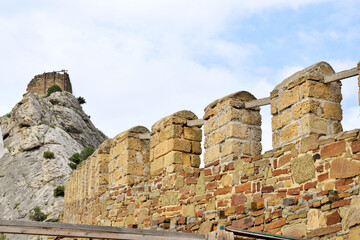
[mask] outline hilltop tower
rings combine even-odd
[[[48,88],[53,85],[56,84],[60,86],[63,91],[66,91],[72,93],[72,87],[70,79],[68,74],[66,70],[60,70],[62,71],[45,72],[42,74],[36,75],[30,82],[27,87],[27,92],[30,92],[35,93],[39,95],[43,95],[46,94]]]

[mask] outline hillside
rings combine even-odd
[[[72,171],[68,164],[68,158],[73,154],[91,146],[96,149],[107,137],[95,127],[83,110],[77,99],[70,92],[56,92],[48,96],[42,96],[29,92],[24,95],[22,100],[14,107],[10,113],[0,118],[0,122],[4,145],[4,155],[0,159],[0,205],[1,219],[12,220],[20,219],[25,220],[29,219],[31,210],[37,205],[47,216],[47,221],[56,221],[63,210],[63,197],[54,197],[54,188],[64,184],[68,179]],[[47,151],[54,152],[54,158],[44,158],[43,154]]]

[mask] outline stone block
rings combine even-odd
[[[273,229],[274,229],[284,226],[286,224],[286,220],[283,218],[281,218],[281,219],[273,221],[270,223],[265,225],[265,232],[267,232]]]
[[[226,140],[221,149],[221,156],[224,157],[231,154],[240,154],[241,152],[241,142],[238,141],[233,139],[229,139],[227,140]]]
[[[226,127],[226,138],[235,138],[246,139],[250,139],[250,128],[246,125],[240,123],[232,122],[233,123],[229,123]]]
[[[224,125],[234,120],[240,120],[242,116],[242,111],[239,109],[233,108],[231,107],[227,109],[219,115],[219,127]]]
[[[123,165],[129,162],[135,162],[136,160],[136,152],[133,150],[127,150],[123,152],[118,158],[118,162],[119,166]]]
[[[241,120],[243,124],[253,125],[260,126],[261,126],[261,117],[260,112],[256,110],[246,109],[241,109]]]
[[[192,167],[199,168],[200,164],[201,164],[201,160],[199,155],[191,154],[190,159],[190,166]]]
[[[128,149],[139,151],[142,150],[143,146],[142,141],[140,139],[134,138],[126,138],[124,142],[125,142],[125,146],[127,150]]]
[[[320,105],[321,105],[319,101],[312,99],[308,99],[297,104],[292,108],[292,112],[294,119],[297,119],[303,117],[305,114],[312,113],[316,115],[318,115],[320,109]]]
[[[161,142],[157,145],[155,146],[154,151],[154,157],[157,158],[158,158],[164,155],[169,152],[170,152],[169,148],[169,144],[170,140],[166,140],[168,141]],[[172,138],[171,140],[173,140]]]
[[[313,132],[317,132],[321,133],[330,134],[329,127],[328,129],[328,124],[327,120],[313,115],[307,115],[309,116],[305,116],[301,121],[301,128],[304,133]]]
[[[333,178],[347,178],[356,176],[360,174],[360,164],[359,162],[351,161],[343,157],[339,157],[331,161],[330,173],[330,177]]]
[[[205,121],[204,126],[204,134],[206,135],[215,130],[218,129],[219,125],[219,121],[217,117],[214,117],[210,119]]]
[[[202,171],[200,174],[199,178],[197,179],[196,188],[195,186],[195,191],[196,195],[204,195],[205,193],[205,173]]]
[[[341,220],[338,210],[335,210],[335,211],[331,213],[326,216],[326,225],[328,225],[328,226],[336,224],[340,222]]]
[[[226,137],[225,133],[225,129],[223,128],[219,129],[218,129],[210,134],[206,139],[206,141],[209,147],[213,146],[220,143],[224,141]]]
[[[351,228],[349,232],[349,236],[348,240],[358,240],[360,235],[360,226],[356,226],[356,227]]]
[[[281,134],[281,141],[284,142],[288,141],[292,139],[297,136],[298,136],[299,132],[299,125],[296,121],[295,123],[290,124],[282,129]]]
[[[211,222],[203,222],[200,226],[200,227],[197,233],[200,234],[204,234],[208,233],[212,231],[213,223]]]
[[[200,142],[202,141],[202,132],[201,128],[195,127],[184,127],[184,138],[188,140]]]
[[[249,217],[247,218],[240,219],[238,220],[232,221],[232,223],[231,227],[237,229],[248,229],[248,228],[253,226],[254,225],[254,221],[253,218]]]
[[[215,146],[210,148],[206,148],[205,150],[204,157],[204,161],[205,163],[209,163],[214,161],[218,159],[219,159],[220,155],[220,146],[218,145]]]
[[[271,120],[272,124],[272,130],[278,129],[281,128],[286,125],[290,123],[292,119],[292,115],[291,110],[287,110],[282,112],[281,113],[274,116],[273,116]]]
[[[177,151],[189,153],[191,152],[191,142],[187,140],[181,139],[169,139],[168,142],[168,151]]]
[[[173,124],[168,126],[164,129],[160,131],[160,142],[173,138],[180,138],[182,134],[183,129],[181,125],[177,125]]]
[[[262,150],[262,146],[261,142],[253,142],[253,140],[250,144],[250,156],[254,156],[253,157],[258,155],[261,154]]]
[[[200,155],[202,153],[201,142],[192,141],[191,144],[191,153],[195,154],[199,154]]]
[[[304,153],[310,150],[312,150],[317,149],[319,145],[318,142],[318,135],[312,134],[312,135],[305,137],[301,139],[301,145],[300,149],[301,153]]]
[[[195,208],[194,204],[187,204],[189,205],[184,205],[183,208],[183,216],[188,217],[195,216]]]
[[[160,206],[164,206],[175,205],[179,204],[179,193],[177,192],[173,192],[167,191],[160,196],[159,201]]]
[[[150,168],[150,172],[151,176],[155,176],[160,175],[163,170],[164,164],[164,159],[165,158],[161,157],[156,159],[151,163]]]
[[[126,170],[125,169],[126,173],[124,174],[128,175],[126,174],[134,175],[143,176],[144,174],[144,165],[142,164],[138,164],[128,163],[130,164],[126,164],[123,166]]]
[[[302,98],[311,97],[319,99],[328,100],[330,99],[331,95],[330,89],[330,85],[315,81],[313,81],[309,80],[311,81],[306,81],[305,83],[301,85],[301,89],[300,91]]]
[[[307,229],[310,230],[314,229],[319,228],[320,224],[319,219],[319,210],[317,209],[310,209],[307,214]]]
[[[340,103],[325,102],[324,105],[324,117],[328,119],[331,119],[341,121],[342,119],[342,111]]]
[[[344,141],[339,141],[341,142],[337,142],[329,144],[321,148],[320,154],[323,159],[326,158],[340,156],[344,151],[345,153],[346,146],[346,142]]]
[[[164,167],[167,167],[173,164],[182,164],[183,162],[183,152],[173,151],[168,153],[164,156]]]
[[[277,99],[272,99],[270,104],[271,108],[271,114],[273,115],[277,113],[277,101],[278,103]]]
[[[300,184],[310,180],[314,178],[315,176],[315,167],[313,159],[311,155],[307,154],[306,155],[292,159],[291,162],[291,172],[294,179],[296,183]]]
[[[292,105],[300,100],[299,95],[299,87],[297,86],[289,90],[284,91],[279,97],[278,100],[278,107],[279,111],[281,111],[286,108]]]

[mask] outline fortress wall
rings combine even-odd
[[[63,222],[80,223],[201,233],[215,230],[219,225],[288,236],[321,239],[356,239],[360,231],[360,198],[359,194],[360,164],[360,141],[359,130],[341,132],[340,82],[324,83],[322,78],[333,70],[326,63],[319,63],[298,73],[286,80],[272,92],[271,99],[273,119],[274,149],[261,154],[261,118],[258,108],[245,109],[245,103],[256,98],[248,92],[238,92],[214,101],[205,110],[204,121],[204,156],[205,168],[199,168],[200,145],[202,134],[200,126],[189,124],[198,117],[189,111],[181,111],[164,118],[153,125],[149,141],[145,136],[149,132],[143,127],[140,133],[129,130],[104,143],[90,159],[81,164],[71,177],[65,188],[65,206]],[[286,139],[287,128],[297,123],[299,128]],[[99,152],[105,147],[107,154],[104,160],[99,160]],[[292,96],[298,100],[290,100],[288,96]],[[290,113],[291,117],[282,116]],[[119,158],[123,154],[128,157]]]
[[[31,80],[27,87],[27,92],[30,92],[35,93],[39,95],[44,95],[47,93],[47,89],[51,86],[55,84],[59,85],[63,91],[66,91],[72,93],[72,87],[71,82],[69,76],[65,71],[65,73],[51,72],[47,72],[49,73],[45,73],[37,75]]]

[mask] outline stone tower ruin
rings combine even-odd
[[[48,88],[53,85],[56,84],[60,86],[63,91],[66,91],[72,93],[72,87],[70,79],[68,74],[65,69],[61,71],[45,72],[42,74],[36,75],[30,82],[27,87],[27,92],[30,92],[35,93],[39,95],[43,95],[46,94]]]

